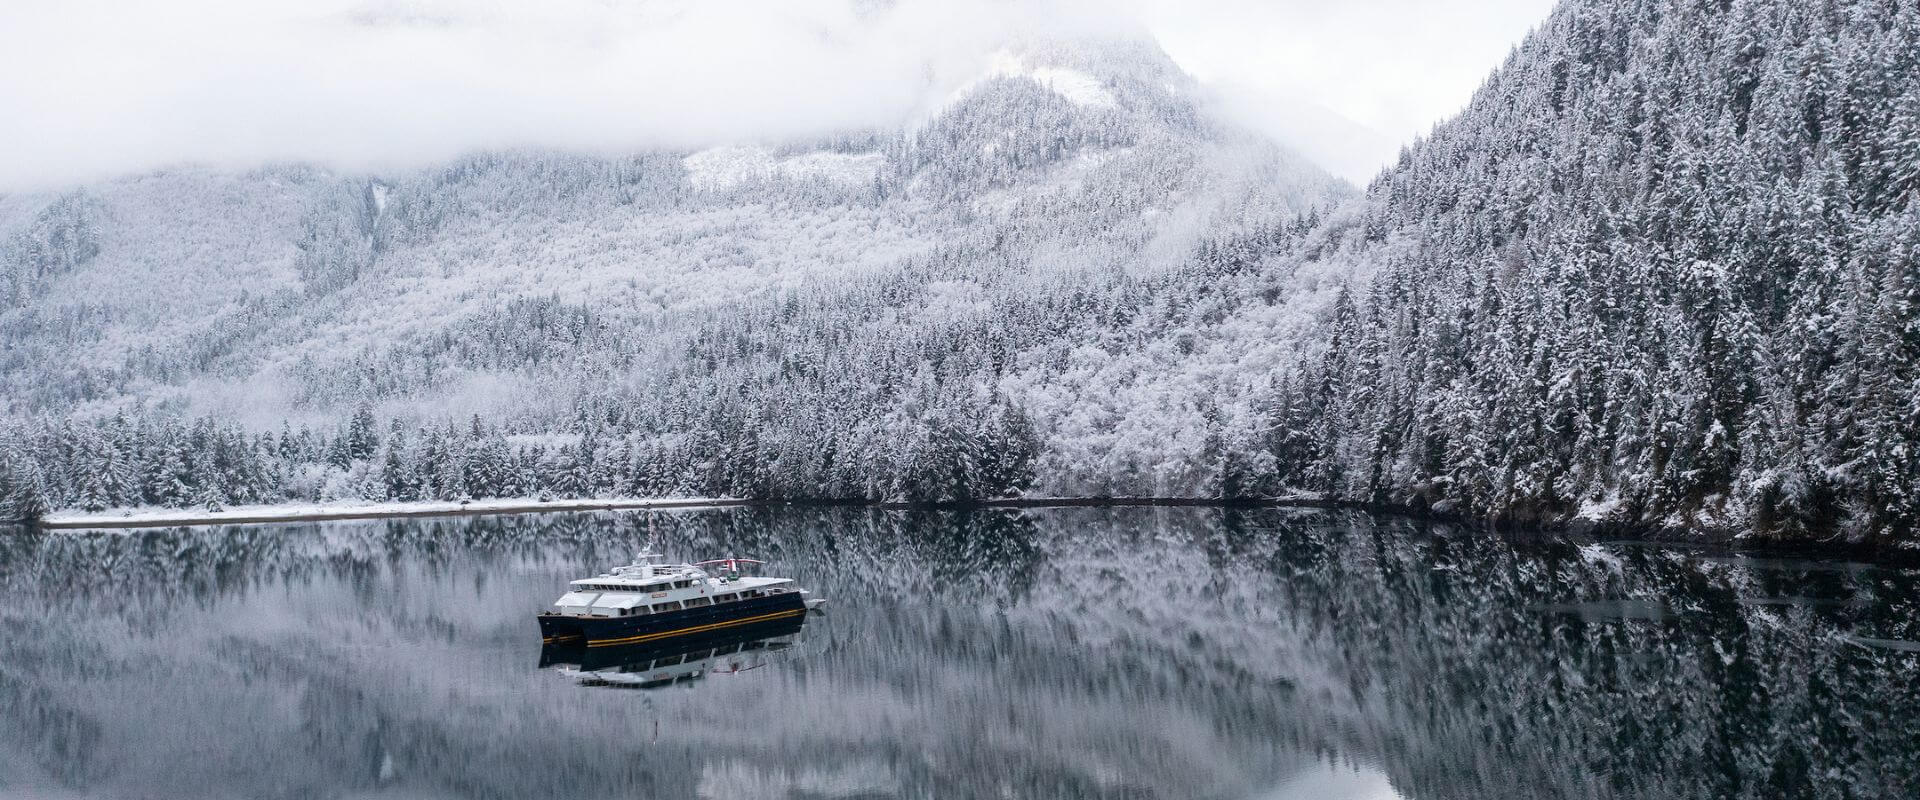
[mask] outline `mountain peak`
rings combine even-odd
[[[1190,91],[1195,82],[1174,63],[1151,37],[1141,34],[1089,36],[1025,36],[1011,39],[984,55],[973,76],[947,95],[943,107],[995,78],[1022,78],[1031,80],[1074,104],[1091,107],[1123,105],[1122,96],[1146,89],[1159,93]]]

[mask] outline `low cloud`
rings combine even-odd
[[[1336,173],[1363,185],[1398,154],[1399,148],[1460,109],[1517,42],[1551,12],[1554,0],[1134,0],[1135,18],[1153,33],[1170,56],[1201,82],[1213,85],[1237,116],[1288,142]]]
[[[1369,29],[1366,16],[1327,16],[1306,0],[1110,0],[545,0],[474,2],[419,0],[177,0],[167,5],[96,0],[18,0],[0,5],[0,191],[47,188],[186,162],[233,166],[296,160],[375,170],[437,161],[477,150],[525,146],[615,152],[658,146],[691,147],[748,139],[777,139],[905,123],[987,68],[991,52],[1010,37],[1146,31],[1160,37],[1176,60],[1212,84],[1257,88],[1259,97],[1297,97],[1315,105],[1297,115],[1256,108],[1240,114],[1313,154],[1319,138],[1338,146],[1321,157],[1349,176],[1388,158],[1404,137],[1405,120],[1458,107],[1472,87],[1434,84],[1435,69],[1410,69],[1407,58],[1421,58],[1420,31],[1392,25]],[[1505,53],[1468,36],[1478,47],[1432,44],[1432,59],[1452,59],[1449,75],[1481,75]],[[1386,135],[1356,145],[1353,137],[1326,134],[1353,119]],[[1343,53],[1378,54],[1400,52],[1393,63],[1342,65]],[[1526,26],[1508,19],[1487,41],[1505,42]],[[1529,13],[1547,0],[1499,0]],[[1342,38],[1364,39],[1370,47],[1342,49]],[[1409,93],[1427,104],[1402,114]],[[1433,0],[1438,6],[1477,6],[1467,0]],[[1386,8],[1405,7],[1412,0],[1376,0]]]
[[[982,68],[992,47],[1015,31],[1071,25],[1084,18],[1062,4],[752,0],[545,0],[523,3],[468,3],[411,1],[273,3],[190,0],[162,5],[73,0],[9,6],[0,21],[0,189],[58,184],[183,162],[237,165],[295,159],[371,168],[445,158],[477,149],[528,146],[617,151],[649,146],[689,146],[746,138],[780,138],[902,122]]]

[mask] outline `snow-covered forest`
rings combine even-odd
[[[1713,2],[1566,2],[1482,89],[1464,115],[1443,125],[1373,184],[1351,234],[1373,243],[1416,242],[1380,259],[1373,277],[1355,283],[1327,322],[1328,351],[1291,375],[1274,423],[1281,479],[1350,498],[1444,504],[1478,515],[1561,518],[1574,514],[1636,522],[1711,522],[1791,533],[1840,529],[1857,537],[1910,537],[1920,516],[1920,7],[1908,2]]]
[[[607,159],[534,152],[491,153],[405,174],[349,175],[296,164],[234,172],[179,168],[48,195],[0,197],[1,491],[14,509],[467,496],[657,494],[949,501],[1013,495],[1264,497],[1299,492],[1508,518],[1736,527],[1904,539],[1920,519],[1920,200],[1920,12],[1910,2],[1568,0],[1523,43],[1467,106],[1359,193],[1289,153],[1208,114],[1193,83],[1147,42],[1021,43],[930,115],[903,129]]]
[[[1226,275],[1255,276],[1254,261],[1302,234],[1353,189],[1272,144],[1203,113],[1192,82],[1149,43],[1104,42],[1019,44],[912,128],[794,144],[726,147],[610,160],[540,153],[490,154],[410,175],[365,177],[283,166],[242,174],[184,170],[124,180],[33,203],[12,197],[21,221],[6,241],[17,298],[4,314],[9,492],[23,509],[244,503],[296,499],[626,494],[956,500],[1025,492],[1206,493],[1210,459],[1237,424],[1243,443],[1257,424],[1247,389],[1264,373],[1193,359],[1204,329],[1240,303]],[[1297,311],[1259,324],[1308,327],[1313,314]]]

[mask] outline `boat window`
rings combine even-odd
[[[680,609],[681,605],[678,601],[671,601],[658,604],[653,607],[656,612],[660,612],[671,611]]]
[[[695,607],[710,605],[711,601],[707,598],[703,597],[698,597],[687,600],[685,605],[690,608]]]
[[[735,601],[739,599],[739,595],[730,593],[728,594],[717,595],[714,599],[714,603],[726,603]]]

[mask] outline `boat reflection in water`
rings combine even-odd
[[[754,670],[781,658],[800,642],[805,618],[777,619],[750,628],[692,637],[680,637],[663,643],[591,648],[581,643],[543,643],[539,666],[567,675],[585,686],[642,689],[655,689],[695,682],[715,673],[730,674]]]

